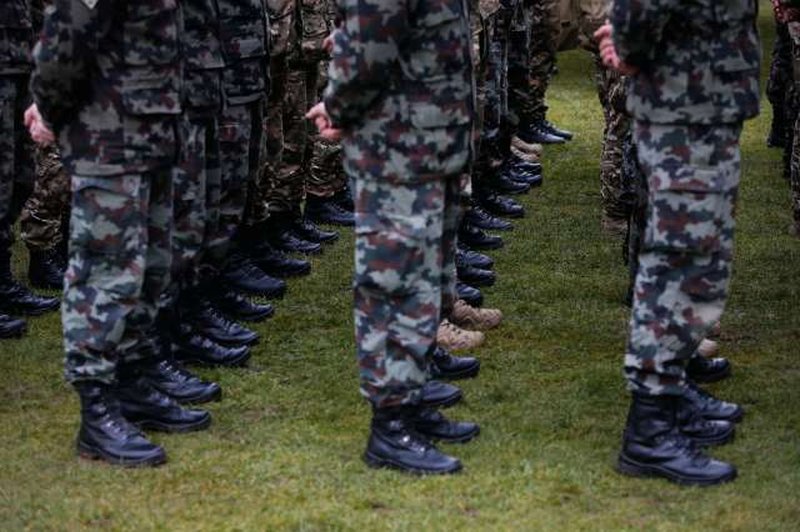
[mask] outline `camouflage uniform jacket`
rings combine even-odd
[[[263,97],[267,89],[268,74],[267,69],[269,25],[263,0],[217,0],[220,19],[220,37],[225,64],[223,75],[223,90],[227,103],[231,105],[242,105],[256,101]]]
[[[395,182],[427,181],[462,173],[472,154],[471,129],[475,108],[471,50],[471,34],[466,0],[342,0],[339,5],[342,12],[342,24],[334,35],[334,48],[324,100],[333,124],[346,130],[343,146],[348,174]]]
[[[185,66],[185,102],[189,108],[218,110],[220,106],[222,94],[221,77],[222,69],[225,65],[219,35],[219,12],[216,0],[183,0],[184,22],[184,32],[182,38],[182,44]]]
[[[118,0],[58,0],[46,14],[41,39],[34,52],[36,65],[31,84],[35,99],[43,116],[58,135],[64,165],[71,175],[94,176],[140,173],[174,164],[178,152],[176,131],[178,116],[182,113],[181,100],[182,81],[179,36],[179,14],[177,0],[153,0],[146,2]]]
[[[31,45],[33,38],[33,23],[31,13],[31,7],[28,0],[1,0],[0,5],[0,75],[28,73],[31,69]]]
[[[679,0],[615,0],[612,11],[613,39],[620,58],[630,64],[640,68],[640,73],[631,77],[627,103],[628,110],[639,121],[667,124],[712,124],[740,122],[757,114],[759,107],[759,73],[760,47],[756,27],[757,4],[755,0],[698,0],[690,2]]]

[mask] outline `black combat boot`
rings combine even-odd
[[[195,331],[221,345],[228,346],[250,346],[259,342],[259,334],[225,317],[214,308],[209,300],[199,296],[184,299],[185,304],[184,313],[192,324]]]
[[[370,435],[364,457],[365,462],[372,467],[391,468],[414,474],[449,474],[459,472],[462,467],[458,459],[444,454],[415,430],[412,420],[417,410],[411,407],[396,407],[398,408],[374,409]]]
[[[173,343],[172,350],[175,359],[185,363],[212,366],[237,367],[246,365],[251,356],[250,348],[246,346],[224,347],[194,331],[190,324],[180,323],[175,326],[173,333]]]
[[[457,276],[459,281],[473,287],[484,287],[493,286],[496,281],[496,275],[494,271],[478,269],[467,265],[462,265],[457,267]]]
[[[547,120],[543,120],[540,122],[542,128],[551,133],[555,135],[563,138],[568,141],[573,139],[574,135],[572,132],[562,129]]]
[[[430,368],[430,373],[431,379],[438,380],[456,380],[472,378],[477,376],[480,370],[480,361],[473,357],[458,357],[454,356],[443,347],[437,346],[432,356]]]
[[[355,205],[353,192],[350,188],[349,185],[345,185],[345,187],[334,195],[333,198],[339,206],[343,208],[346,212],[353,213],[355,210]]]
[[[528,144],[561,144],[565,143],[567,139],[557,135],[546,127],[543,120],[539,120],[520,126],[516,134],[521,140]]]
[[[81,423],[77,439],[77,450],[81,457],[92,459],[101,459],[112,464],[128,467],[158,466],[166,462],[166,454],[163,448],[151,442],[135,427],[122,416],[119,402],[108,385],[94,381],[86,381],[75,384],[75,388],[80,397],[81,407]]]
[[[489,213],[476,202],[471,205],[465,213],[464,220],[471,225],[480,229],[491,231],[509,231],[513,230],[514,225],[510,222],[494,216]]]
[[[315,223],[306,217],[296,215],[293,221],[292,229],[295,234],[301,238],[310,242],[325,244],[331,244],[338,240],[340,235],[337,231],[326,231],[317,226]]]
[[[618,468],[621,472],[636,476],[654,476],[661,477],[680,484],[704,486],[718,484],[733,480],[737,473],[736,468],[730,464],[713,459],[702,453],[691,439],[679,431],[678,414],[681,398],[673,396],[649,396],[638,394],[633,394],[618,461]]]
[[[221,387],[217,383],[204,381],[187,370],[177,361],[167,358],[151,358],[141,364],[138,368],[143,379],[151,386],[181,404],[200,404],[220,400],[222,393]]]
[[[449,420],[439,411],[431,408],[422,408],[412,417],[412,422],[415,430],[424,437],[434,441],[441,441],[449,443],[467,443],[476,437],[480,432],[480,428],[476,423],[468,422],[457,422]]]
[[[489,180],[488,185],[492,190],[500,194],[506,194],[513,195],[524,194],[530,191],[531,185],[523,182],[512,179],[509,175],[508,169],[504,166],[493,178]]]
[[[293,221],[292,215],[288,213],[279,213],[271,216],[270,221],[270,230],[268,234],[268,242],[274,248],[286,253],[317,254],[322,253],[322,244],[315,242],[311,242],[302,238],[294,232]]]
[[[267,274],[279,278],[286,278],[304,276],[310,274],[311,270],[311,265],[309,261],[290,257],[279,251],[265,242],[248,250],[250,256],[254,263]]]
[[[32,316],[36,316],[59,309],[60,299],[39,296],[33,293],[14,279],[11,272],[10,257],[8,250],[0,250],[0,312]]]
[[[514,181],[524,183],[532,187],[540,187],[543,183],[541,163],[533,163],[525,161],[519,158],[514,157],[505,163],[504,170],[508,178]]]
[[[205,410],[183,408],[179,403],[150,384],[148,379],[142,375],[138,368],[144,364],[140,362],[134,366],[127,365],[119,369],[119,381],[116,388],[116,394],[120,404],[120,411],[125,419],[143,428],[166,432],[187,432],[203,430],[209,427],[211,423],[211,414]]]
[[[306,199],[305,212],[305,216],[312,221],[316,223],[322,223],[347,227],[351,227],[355,225],[355,219],[352,211],[349,211],[338,202],[335,197],[326,198],[315,196],[309,194]]]
[[[18,338],[23,336],[27,329],[27,326],[25,321],[21,319],[15,318],[0,312],[0,339]]]
[[[710,420],[720,420],[732,422],[737,422],[741,421],[744,415],[744,411],[739,405],[723,401],[716,398],[706,391],[696,385],[688,379],[686,388],[684,392],[684,399],[691,404],[696,411],[703,417]]]
[[[282,298],[287,288],[285,281],[270,276],[255,265],[251,259],[240,253],[234,251],[229,258],[221,277],[225,283],[236,290],[249,294],[271,298]]]
[[[458,239],[464,245],[472,249],[489,250],[502,248],[504,245],[502,238],[488,234],[465,221],[460,224],[458,232]]]
[[[269,304],[261,304],[255,303],[242,294],[228,287],[223,286],[213,292],[212,296],[214,305],[222,312],[234,319],[251,322],[261,322],[273,316],[275,310],[273,306]]]
[[[691,439],[696,444],[702,447],[723,445],[733,440],[735,435],[735,424],[731,422],[722,420],[712,420],[704,418],[695,408],[692,403],[684,399],[679,402],[677,417],[680,432]]]
[[[421,406],[432,408],[444,408],[452,406],[461,401],[463,397],[463,393],[458,387],[451,384],[433,380],[426,382],[422,389]]]
[[[521,218],[525,216],[525,210],[522,205],[510,198],[499,195],[495,192],[490,190],[480,190],[477,196],[479,202],[488,212],[496,216],[512,218]]]
[[[484,298],[482,292],[477,288],[475,288],[462,282],[457,282],[456,287],[458,298],[463,300],[471,306],[476,308],[482,306]]]
[[[28,270],[28,277],[32,286],[42,289],[63,290],[64,272],[64,265],[61,261],[57,249],[40,251],[30,250],[30,260]]]
[[[460,243],[459,243],[457,251],[457,259],[473,267],[486,270],[492,269],[494,265],[494,260],[487,255],[469,249],[465,247]]]
[[[688,362],[686,368],[686,374],[692,380],[699,383],[710,383],[719,381],[728,377],[731,373],[731,363],[725,358],[721,357],[711,358],[707,358],[699,354],[695,354]]]

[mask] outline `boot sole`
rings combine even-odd
[[[455,380],[463,380],[470,379],[474,378],[478,376],[480,372],[480,364],[476,364],[474,368],[460,372],[449,373],[449,374],[438,373],[431,377],[434,380],[446,380],[450,381]]]
[[[377,469],[392,469],[419,476],[430,475],[445,475],[458,473],[463,469],[460,463],[451,469],[443,470],[433,470],[414,468],[383,458],[378,457],[367,451],[363,456],[364,461],[369,467]]]
[[[169,393],[169,392],[155,386],[154,387],[158,390],[173,399],[181,405],[195,405],[221,401],[222,397],[222,390],[220,387],[215,393],[208,395],[199,395],[188,397],[179,397]]]
[[[220,308],[220,311],[228,317],[238,321],[239,320],[251,323],[259,323],[264,321],[272,317],[275,312],[274,308],[268,311],[254,314],[239,314],[235,312]]]
[[[224,364],[194,357],[190,355],[184,356],[178,353],[174,355],[177,360],[183,363],[205,367],[223,367],[237,368],[246,366],[251,356],[250,351],[240,357]]]
[[[269,275],[273,277],[282,279],[291,278],[303,277],[309,275],[311,272],[311,267],[310,265],[306,268],[290,271],[281,270],[267,267],[263,267],[258,261],[254,261],[257,265]]]
[[[475,431],[467,435],[462,436],[458,437],[441,437],[429,434],[417,429],[418,432],[424,436],[436,441],[444,443],[461,444],[465,444],[471,441],[480,435],[480,429],[478,426]]]
[[[725,445],[735,440],[735,427],[731,425],[731,430],[719,436],[711,438],[698,438],[687,435],[687,437],[693,441],[697,445],[703,447],[712,447]]]
[[[164,423],[156,420],[145,420],[133,421],[134,424],[143,429],[147,429],[159,432],[172,433],[184,433],[200,431],[208,428],[211,424],[212,419],[210,415],[198,422],[190,424],[176,425]]]
[[[82,442],[78,442],[77,447],[77,451],[80,458],[93,461],[103,461],[113,465],[129,468],[157,467],[166,463],[167,459],[166,454],[162,452],[155,455],[137,460],[132,460],[108,454],[100,449]]]
[[[477,244],[469,242],[464,241],[464,245],[471,249],[476,250],[495,250],[500,249],[504,247],[504,243],[502,241],[489,244],[483,243],[485,244]]]
[[[453,406],[458,403],[463,399],[463,394],[457,394],[439,401],[431,402],[422,400],[421,404],[425,407],[434,408],[447,408]]]
[[[496,277],[489,280],[482,280],[466,279],[462,277],[458,277],[459,280],[465,284],[474,288],[490,287],[495,285],[496,281]]]
[[[722,477],[711,479],[701,479],[681,476],[673,472],[660,467],[649,464],[643,464],[629,458],[621,453],[618,458],[617,469],[619,472],[629,476],[638,477],[658,477],[682,485],[709,486],[723,484],[734,480],[737,476],[737,471],[734,469],[731,474]]]

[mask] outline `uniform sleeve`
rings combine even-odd
[[[113,0],[100,0],[95,3],[91,0],[54,0],[45,12],[43,29],[34,51],[35,69],[31,79],[31,93],[45,121],[57,132],[73,117],[84,103],[88,95],[88,82],[92,73],[91,68],[100,40],[108,30],[113,14]]]
[[[399,44],[409,29],[407,0],[339,0],[342,23],[334,35],[334,50],[329,69],[329,81],[324,97],[327,110],[335,127],[347,129],[358,123],[364,115],[379,99],[390,83],[399,59]]]
[[[661,41],[664,28],[670,19],[674,11],[678,8],[679,0],[614,0],[611,12],[611,23],[613,27],[613,40],[617,53],[621,60],[630,65],[641,67],[645,66],[653,60],[656,48]]]

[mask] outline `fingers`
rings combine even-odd
[[[607,23],[602,26],[596,30],[593,36],[596,41],[599,42],[604,39],[610,37],[612,33],[612,26]]]
[[[31,124],[36,120],[39,115],[38,109],[36,104],[32,104],[24,113],[24,125],[28,128],[30,128]]]

